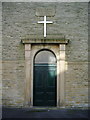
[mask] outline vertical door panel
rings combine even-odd
[[[33,91],[34,89],[33,93],[35,94],[33,94],[34,98],[33,96],[34,102],[34,106],[56,106],[56,66],[51,65],[53,66],[48,65],[50,66],[43,64],[42,65],[38,66],[40,65],[35,65],[34,70],[34,84],[33,89],[34,87]]]

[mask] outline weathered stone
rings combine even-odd
[[[50,16],[55,16],[55,7],[40,7],[36,9],[36,16],[47,16],[52,17]]]
[[[2,62],[2,96],[3,100],[2,101],[4,106],[24,106],[25,89],[26,69],[25,63],[27,62],[27,60],[25,61],[25,50],[30,52],[26,54],[26,56],[28,60],[30,60],[33,62],[34,55],[40,50],[42,49],[46,49],[54,51],[57,57],[57,61],[60,61],[60,54],[63,54],[64,61],[65,71],[63,71],[65,75],[64,83],[64,94],[61,95],[61,98],[63,95],[64,99],[64,105],[68,107],[75,106],[79,107],[82,106],[86,107],[88,103],[88,48],[88,3],[82,2],[84,3],[77,3],[73,2],[67,3],[62,2],[60,3],[27,3],[9,2],[4,2],[2,5],[2,45],[0,42],[0,52],[2,55],[0,63]],[[36,16],[38,15],[42,16],[43,15],[49,15],[52,17],[47,17],[47,20],[52,20],[54,24],[50,25],[52,24],[47,25],[47,37],[45,38],[43,36],[43,26],[42,24],[38,24],[37,21],[40,21],[44,19],[41,17]],[[52,11],[46,13],[45,10],[40,13],[37,9],[40,7],[49,8],[49,6],[54,6]],[[64,50],[65,55],[64,56],[63,51],[60,53],[59,45],[56,42],[61,44],[62,42],[67,43],[69,38],[69,42],[65,47],[61,48]],[[58,66],[62,64],[63,63],[58,63],[57,66],[57,76],[59,80],[59,72]],[[29,46],[26,50],[25,48],[25,43],[29,43],[28,44],[32,43],[31,48]],[[52,44],[42,44],[41,43],[44,39],[44,43],[46,39],[47,40]],[[31,64],[31,68],[29,65],[29,69],[32,68],[33,70],[33,64]],[[58,99],[57,103],[60,105],[60,101]],[[59,97],[61,91],[57,93]],[[35,41],[40,44],[32,44],[36,42]],[[31,55],[32,59],[28,59]],[[31,81],[33,81],[33,78],[31,78]],[[33,90],[33,86],[32,88],[29,90]],[[30,75],[27,71],[28,76]],[[58,80],[57,86],[59,84]],[[31,93],[30,96],[32,97]],[[50,35],[52,36],[48,37]],[[55,40],[55,44],[52,43],[54,43]],[[32,52],[29,51],[32,50]],[[36,36],[33,35],[38,35]],[[40,40],[39,42],[37,41]],[[21,43],[23,42],[24,44]],[[32,71],[31,74],[32,76]]]
[[[22,43],[25,44],[34,44],[32,43],[36,44],[34,43],[38,44],[36,43],[42,43],[47,44],[49,43],[52,44],[50,43],[55,44],[68,44],[69,42],[69,40],[68,39],[64,39],[66,38],[62,35],[47,35],[46,39],[45,37],[44,39],[43,35],[30,35],[26,37],[23,37],[22,39]]]

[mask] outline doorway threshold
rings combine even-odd
[[[32,108],[30,109],[42,110],[48,109],[49,110],[53,110],[62,109],[60,107],[56,107],[48,106],[33,106],[29,108]]]

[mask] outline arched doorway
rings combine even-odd
[[[57,61],[55,56],[53,52],[46,50],[41,50],[43,51],[39,51],[35,56],[34,61],[34,74],[33,89],[33,105],[36,106],[56,106],[57,100],[57,75],[56,70],[57,72],[56,68],[57,70]]]

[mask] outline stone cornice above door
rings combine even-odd
[[[53,35],[55,34],[51,35],[47,35],[46,39],[45,37],[44,39],[43,35],[30,35],[24,36],[21,40],[22,43],[25,44],[41,44],[39,43],[48,44],[68,44],[69,40],[70,39],[66,39],[64,35],[61,34],[57,35]]]

